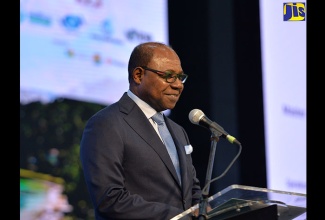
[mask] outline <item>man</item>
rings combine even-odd
[[[183,212],[192,206],[200,202],[201,190],[192,162],[189,139],[184,129],[169,118],[164,116],[168,129],[172,136],[177,152],[180,175],[179,179],[175,168],[166,148],[159,135],[157,124],[152,120],[152,116],[159,112],[174,108],[184,88],[184,83],[188,76],[182,72],[181,62],[175,51],[167,45],[157,42],[149,42],[138,45],[132,52],[128,63],[129,83],[129,91],[123,94],[120,100],[96,113],[87,123],[81,141],[80,156],[86,182],[95,210],[96,219],[152,219],[167,220]]]

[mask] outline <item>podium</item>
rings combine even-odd
[[[307,219],[306,214],[306,194],[281,191],[242,185],[231,185],[223,190],[207,198],[206,203],[209,208],[204,215],[204,219],[223,220],[300,220]],[[200,210],[201,203],[193,206],[187,210],[171,219],[174,220],[197,219],[192,216],[192,212]]]

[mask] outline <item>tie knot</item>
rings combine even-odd
[[[164,122],[164,118],[162,114],[158,112],[156,114],[152,116],[152,119],[158,124],[163,124]]]

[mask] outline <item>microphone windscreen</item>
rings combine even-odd
[[[189,120],[194,124],[199,124],[200,121],[203,116],[205,115],[201,110],[197,109],[194,109],[190,111],[189,116]]]

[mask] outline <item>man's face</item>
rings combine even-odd
[[[179,99],[185,85],[177,78],[175,82],[171,83],[166,82],[166,80],[156,73],[149,70],[142,70],[144,71],[142,79],[138,89],[139,97],[146,102],[157,111],[162,111],[168,109],[173,109]],[[156,48],[153,59],[149,62],[147,66],[148,68],[161,71],[161,72],[172,71],[178,74],[182,72],[181,64],[178,56],[172,50],[164,48]]]

